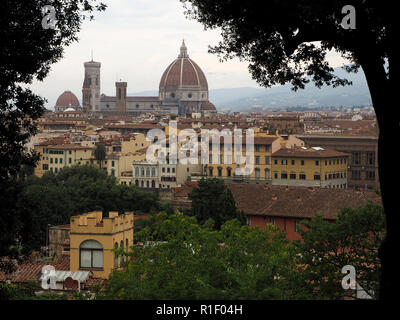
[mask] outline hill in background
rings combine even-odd
[[[320,89],[309,83],[304,90],[292,91],[290,84],[268,88],[255,88],[249,87],[229,88],[213,89],[209,91],[210,101],[213,102],[218,110],[249,110],[254,104],[258,104],[265,108],[296,106],[323,107],[326,106],[349,106],[372,105],[371,98],[364,74],[362,70],[355,74],[346,72],[340,68],[336,68],[335,72],[338,76],[343,77],[353,82],[352,86],[338,87],[324,86]],[[143,91],[127,95],[144,96],[157,96],[159,91]]]

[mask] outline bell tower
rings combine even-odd
[[[84,112],[100,112],[100,73],[101,63],[93,61],[93,57],[92,60],[84,63],[85,72],[83,85],[82,92],[82,105]]]
[[[115,108],[117,112],[126,112],[126,98],[127,82],[116,82],[116,108]]]

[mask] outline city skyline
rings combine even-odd
[[[158,0],[151,3],[141,0],[130,1],[122,0],[104,1],[108,6],[105,12],[94,14],[95,20],[83,22],[81,31],[78,35],[79,41],[74,43],[69,47],[65,48],[64,56],[58,63],[54,64],[47,78],[42,82],[35,81],[30,87],[34,92],[44,97],[48,100],[46,107],[52,110],[58,97],[66,90],[72,91],[81,102],[82,95],[81,91],[84,73],[83,63],[91,60],[93,52],[93,59],[102,63],[101,78],[101,92],[110,95],[115,95],[115,81],[120,80],[128,82],[128,93],[157,90],[162,73],[169,64],[177,57],[182,40],[185,39],[189,56],[196,61],[205,73],[208,80],[210,89],[245,87],[260,87],[247,70],[247,62],[241,62],[237,59],[221,63],[218,57],[207,52],[209,45],[216,45],[220,39],[220,30],[209,30],[205,31],[202,25],[196,21],[187,19],[184,15],[183,5],[177,0]],[[333,67],[341,66],[344,60],[336,53],[330,53],[328,59]]]

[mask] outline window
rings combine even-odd
[[[287,179],[287,173],[286,172],[282,172],[281,175],[281,179]]]
[[[352,152],[352,164],[355,165],[360,165],[361,163],[361,152]]]
[[[259,152],[260,150],[260,145],[255,145],[255,152]]]
[[[125,256],[121,255],[120,260],[120,267],[122,267],[124,262],[124,257]],[[122,248],[124,248],[124,244],[122,239],[120,242],[120,248],[124,249]]]
[[[53,158],[50,158],[50,164],[54,163],[53,162]]]
[[[283,165],[287,165],[287,161],[288,160],[284,159],[282,160],[281,161],[282,166]]]
[[[71,164],[72,162],[72,158],[69,158],[68,163]]]
[[[230,177],[231,177],[232,173],[231,172],[232,170],[229,166],[227,169],[227,176]]]
[[[273,217],[270,218],[270,223],[274,226],[276,226],[276,219]]]
[[[260,170],[261,169],[257,168],[255,170],[255,177],[256,179],[260,179]]]
[[[294,180],[293,179],[295,180],[296,178],[296,173],[292,172],[290,174],[290,179]]]
[[[278,164],[278,160],[276,158],[274,161],[275,166],[276,165]]]
[[[114,253],[114,268],[118,268],[118,254],[116,253]],[[118,243],[116,242],[114,246],[115,249],[118,249]]]
[[[319,166],[319,160],[315,160],[315,165],[318,166]]]
[[[58,158],[54,158],[54,163],[57,164],[58,162]]]
[[[43,164],[42,169],[43,170],[48,170],[48,164]]]
[[[220,167],[218,167],[218,177],[222,177],[222,168]]]
[[[351,179],[354,180],[360,180],[361,178],[361,171],[359,170],[355,170],[351,171]]]
[[[151,175],[154,176],[156,175],[156,170],[153,166],[153,168],[151,168]]]
[[[146,176],[150,176],[150,168],[146,168]]]
[[[270,157],[266,156],[265,159],[265,164],[268,165],[270,164]]]
[[[367,165],[374,165],[375,163],[375,152],[368,152],[366,153],[367,161]]]
[[[278,179],[278,172],[274,172],[274,179]]]
[[[265,179],[270,179],[270,171],[267,167],[264,171],[265,171]]]
[[[306,180],[306,174],[304,173],[300,173],[299,175],[299,179],[302,180]]]
[[[209,176],[213,176],[213,169],[211,166],[209,169]]]
[[[320,174],[318,173],[314,173],[314,180],[320,180]]]
[[[301,160],[301,164],[303,167],[305,163],[304,160]]]
[[[270,148],[270,145],[266,145],[265,148],[266,152],[269,152]]]
[[[79,257],[80,255],[80,268],[103,268],[103,246],[98,241],[94,240],[87,240],[83,242],[82,242],[79,248],[80,252]]]
[[[375,171],[366,171],[366,179],[369,180],[375,180]]]
[[[58,168],[55,168],[54,171],[56,174],[58,172]]]
[[[257,156],[255,158],[255,164],[259,165],[260,163],[260,158],[261,157]]]
[[[114,159],[111,164],[111,165],[113,168],[115,164]]]
[[[291,165],[295,165],[295,160],[291,160]]]
[[[111,175],[114,176],[115,176],[115,170],[113,168],[111,171]]]
[[[139,176],[139,168],[137,167],[135,167],[135,176]]]
[[[62,164],[63,163],[63,159],[61,157],[60,159],[60,164]]]

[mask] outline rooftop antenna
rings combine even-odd
[[[93,49],[91,49],[91,61],[93,61]]]

